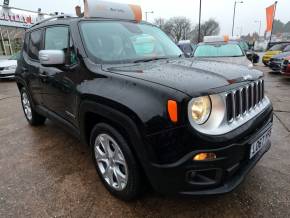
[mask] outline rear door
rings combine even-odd
[[[34,103],[38,105],[42,104],[41,94],[43,90],[43,86],[40,82],[40,77],[39,72],[40,64],[38,54],[39,56],[39,52],[43,47],[43,29],[39,29],[26,34],[25,44],[26,48],[23,53],[25,63],[22,70],[26,76],[27,77],[28,85],[31,94],[33,99]]]

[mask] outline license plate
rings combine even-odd
[[[251,145],[250,154],[250,159],[251,159],[266,145],[271,135],[271,128],[265,132],[258,140]]]

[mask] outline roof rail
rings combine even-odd
[[[63,19],[72,17],[72,16],[64,14],[60,15],[53,16],[42,20],[41,20],[38,22],[32,25],[30,28],[41,24],[52,20]]]

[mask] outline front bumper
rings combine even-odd
[[[160,164],[152,163],[149,168],[150,172],[148,176],[151,183],[157,191],[166,194],[175,194],[199,196],[202,195],[213,195],[227,193],[236,188],[244,179],[249,172],[269,149],[271,145],[270,141],[251,159],[249,158],[250,148],[251,144],[259,138],[272,127],[272,123],[273,115],[271,110],[260,119],[265,119],[261,126],[251,129],[252,133],[241,139],[228,145],[221,147],[213,147],[207,146],[207,148],[194,150],[188,153],[173,163],[165,164]],[[193,157],[200,152],[212,152],[216,154],[217,159],[208,161],[192,161]]]
[[[2,79],[7,78],[14,78],[15,76],[15,70],[2,70],[4,71],[0,71],[0,78],[4,78]]]
[[[278,62],[270,61],[269,63],[269,67],[275,72],[280,72],[282,64],[282,62]]]
[[[262,58],[262,62],[266,65],[268,65],[270,60],[272,56],[265,56]]]

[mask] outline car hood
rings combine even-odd
[[[290,52],[285,52],[280,54],[279,54],[272,57],[274,59],[281,59],[281,60],[286,57],[290,56]]]
[[[115,65],[102,65],[103,70],[128,76],[144,80],[172,88],[192,96],[196,96],[203,93],[207,94],[212,92],[210,90],[226,86],[235,83],[243,82],[247,80],[255,80],[263,76],[262,72],[246,67],[231,64],[212,61],[185,59],[178,59],[174,60],[166,60],[143,63]]]
[[[209,57],[203,58],[196,58],[194,59],[198,60],[213,61],[225,63],[228,63],[240,65],[248,67],[253,64],[251,62],[251,60],[250,62],[246,56],[242,56],[240,57],[213,57],[207,58]]]
[[[16,66],[17,65],[17,61],[15,60],[0,60],[0,67],[3,67],[14,66],[12,65]]]

